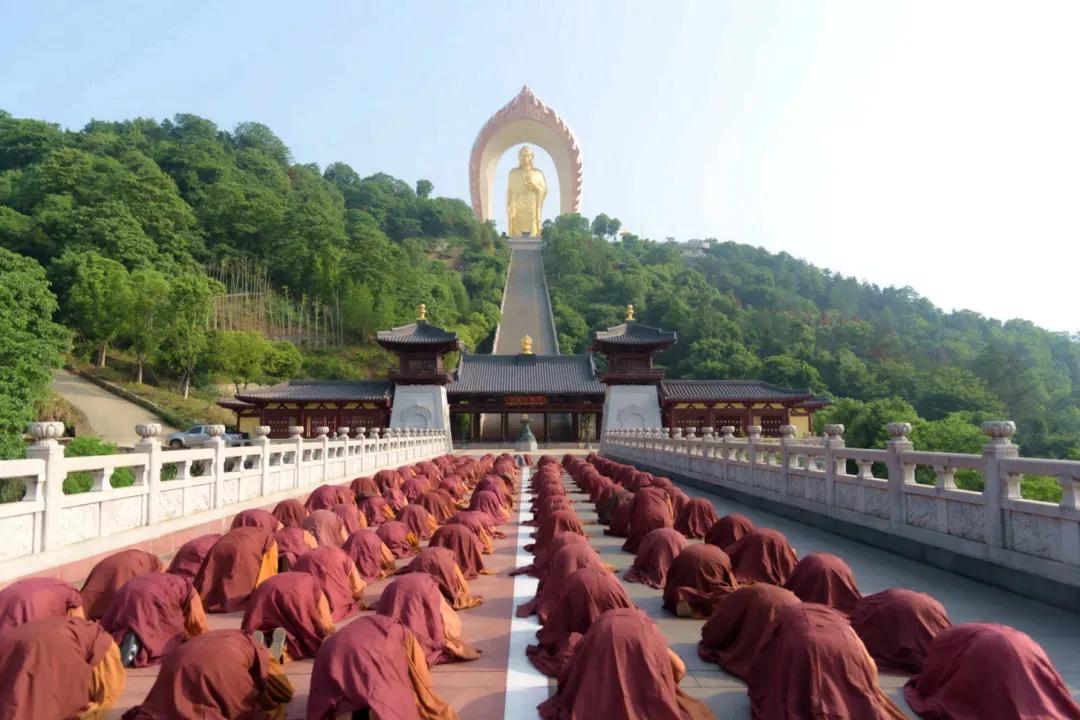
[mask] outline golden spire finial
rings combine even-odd
[[[531,337],[529,335],[525,335],[522,339],[521,344],[521,350],[522,354],[533,354],[532,346],[533,342]]]
[[[418,310],[418,315],[417,319],[421,321],[426,321],[427,309],[425,303],[420,303]]]
[[[626,314],[625,321],[634,321],[634,307],[631,303],[626,306]]]

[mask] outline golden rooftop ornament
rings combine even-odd
[[[634,321],[634,307],[631,303],[626,306],[626,316],[625,321]]]
[[[418,321],[426,321],[427,309],[425,303],[420,303],[418,310]]]
[[[521,350],[522,354],[533,354],[532,345],[533,342],[531,337],[529,335],[525,335],[522,339],[521,344]]]

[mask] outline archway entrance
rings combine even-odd
[[[559,214],[571,213],[580,211],[582,180],[582,159],[577,140],[565,122],[525,85],[519,94],[490,118],[480,130],[472,148],[469,167],[471,202],[476,217],[481,220],[499,219],[504,209],[492,201],[496,167],[500,157],[511,147],[524,143],[534,145],[542,149],[550,156],[556,171],[559,189]]]

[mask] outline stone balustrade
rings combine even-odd
[[[1056,584],[1060,602],[1080,609],[1080,462],[1021,458],[1010,440],[1016,428],[1011,421],[983,423],[988,440],[980,455],[917,451],[909,439],[909,423],[889,423],[886,449],[846,448],[841,425],[826,425],[823,439],[796,439],[794,427],[782,426],[779,438],[762,439],[759,428],[749,428],[749,437],[736,438],[732,427],[722,427],[719,435],[658,428],[611,430],[602,441],[603,455],[825,527],[844,526],[847,535],[883,546],[913,544],[904,554],[1013,589],[1024,578],[1042,578]],[[1060,503],[1022,499],[1019,489],[1024,475],[1054,476],[1063,491]],[[957,488],[957,472],[982,477],[985,489],[980,492]],[[916,470],[922,479],[933,478],[933,484],[916,484]],[[1004,579],[1001,567],[1019,573]],[[957,562],[957,558],[972,558],[976,563]]]
[[[304,427],[291,427],[289,440],[270,440],[268,426],[255,427],[250,445],[229,447],[224,443],[225,426],[208,425],[209,443],[203,448],[172,450],[162,448],[159,423],[139,424],[135,429],[139,439],[131,453],[66,458],[60,440],[65,426],[58,422],[37,422],[27,428],[35,442],[28,448],[26,460],[0,461],[0,479],[22,479],[27,486],[23,500],[0,505],[0,583],[50,567],[145,540],[159,532],[180,530],[303,493],[322,483],[346,483],[356,477],[437,456],[453,449],[447,432],[423,429],[358,429],[352,438],[348,428],[339,428],[335,438],[326,427],[314,428],[316,438],[304,439]],[[63,483],[71,473],[88,473],[93,485],[87,493],[64,494]],[[114,488],[109,479],[122,468],[134,475],[134,485]]]

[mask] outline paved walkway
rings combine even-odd
[[[53,390],[85,415],[94,435],[121,445],[132,445],[138,439],[134,428],[139,423],[161,422],[159,418],[143,408],[119,397],[64,369],[59,369],[54,372]],[[163,423],[162,438],[177,430]]]
[[[545,288],[540,244],[536,242],[511,242],[512,253],[509,275],[504,293],[503,315],[500,323],[498,339],[493,354],[516,354],[520,352],[522,338],[527,334],[533,339],[533,352],[537,354],[556,354],[555,330],[552,324],[547,294]]]

